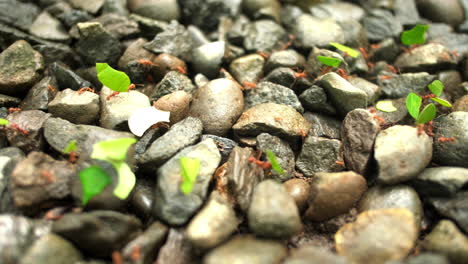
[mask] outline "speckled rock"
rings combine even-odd
[[[98,119],[99,115],[100,106],[99,105],[99,95],[91,92],[86,91],[83,93],[79,93],[70,89],[65,89],[57,94],[54,99],[50,102],[48,107],[49,111],[53,116],[62,118],[69,121],[73,123],[82,124],[92,124]]]
[[[362,195],[367,189],[366,181],[364,177],[354,172],[348,171],[350,172],[328,173],[316,173],[310,188],[315,191],[310,196],[308,202],[309,206],[305,214],[306,218],[313,221],[323,221],[347,212],[360,199]]]
[[[342,165],[337,164],[336,161],[342,161],[342,145],[340,141],[335,139],[331,139],[309,135],[305,140],[300,153],[297,159],[296,165],[299,170],[304,173],[304,176],[311,177],[318,172],[335,172],[343,169]]]
[[[419,47],[415,49],[410,53],[403,53],[397,58],[395,62],[395,66],[405,71],[434,71],[440,69],[444,69],[449,68],[457,64],[457,58],[447,48],[440,44],[430,43]]]
[[[270,52],[276,49],[281,47],[280,43],[286,43],[288,40],[288,35],[284,28],[278,24],[271,20],[263,19],[254,22],[247,26],[246,35],[244,39],[243,44],[246,50],[256,52],[254,51]]]
[[[442,142],[438,140],[434,140],[434,161],[441,165],[458,166],[468,168],[468,112],[453,112],[448,115],[439,117],[434,120],[434,125],[435,139],[441,137],[454,138],[454,142]]]
[[[316,85],[313,85],[304,91],[300,94],[299,99],[305,109],[311,111],[316,112],[320,112],[325,114],[334,115],[336,114],[336,110],[334,106],[331,105],[331,102],[329,102],[329,98],[326,93],[324,89]]]
[[[312,127],[308,133],[313,136],[322,137],[341,140],[342,136],[341,137],[342,124],[341,120],[337,119],[337,118],[322,114],[309,112],[304,113],[304,117],[311,123]]]
[[[406,209],[397,208],[399,209],[387,209],[366,211],[360,214],[355,222],[343,226],[335,235],[335,241],[338,254],[344,256],[353,263],[368,263],[383,264],[387,261],[392,260],[400,260],[406,257],[414,247],[418,235],[418,231],[413,214]]]
[[[468,169],[457,167],[452,167],[440,166],[442,167],[427,168],[421,172],[418,176],[411,181],[411,183],[419,193],[423,196],[436,197],[440,196],[444,197],[448,197],[453,196],[465,186],[468,182]]]
[[[281,166],[284,172],[281,176],[277,171],[271,171],[273,178],[278,180],[283,181],[293,177],[294,173],[295,159],[294,153],[287,142],[285,142],[278,137],[272,136],[266,133],[262,133],[256,137],[257,144],[257,148],[265,153],[267,150],[271,150],[275,155],[278,162]]]
[[[198,89],[192,101],[189,115],[199,118],[203,124],[204,132],[220,136],[226,135],[241,114],[244,107],[244,98],[241,90],[237,84],[233,81],[228,79],[223,78],[211,81],[206,85]]]
[[[343,29],[332,19],[320,19],[308,14],[303,14],[297,18],[296,25],[295,23],[293,31],[297,38],[295,44],[302,48],[308,49],[312,48],[316,46],[321,47],[327,47],[331,41],[332,42],[344,43],[345,39]]]
[[[378,164],[378,179],[387,184],[394,184],[400,182],[409,180],[417,176],[429,163],[432,157],[432,139],[424,133],[418,136],[417,128],[408,126],[396,125],[380,132],[377,136],[374,148],[374,156]]]
[[[10,121],[10,125],[6,131],[7,139],[11,146],[15,146],[21,149],[27,153],[35,150],[37,151],[42,149],[45,145],[44,139],[42,134],[43,130],[43,123],[52,115],[38,110],[30,110],[28,111],[14,112],[8,115],[6,119]],[[23,131],[12,128],[15,124],[21,129],[25,130]]]
[[[263,72],[263,68],[265,63],[265,59],[258,54],[251,54],[236,59],[232,61],[229,67],[229,70],[239,83],[243,85],[245,82],[256,83],[259,81],[262,76]]]
[[[297,112],[303,113],[304,109],[294,91],[286,87],[276,84],[269,82],[264,82],[262,81],[253,89],[246,91],[244,97],[245,104],[244,106],[246,110],[256,105],[266,103],[272,103],[288,105],[294,108]]]
[[[43,264],[49,263],[50,264],[58,264],[65,263],[69,262],[74,263],[82,260],[82,254],[77,250],[73,244],[61,237],[54,234],[48,234],[35,241],[27,251],[19,263],[22,264],[34,263]]]

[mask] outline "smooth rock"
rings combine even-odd
[[[179,58],[172,55],[165,53],[163,53],[159,55],[152,61],[156,64],[159,65],[159,73],[158,77],[160,76],[161,78],[171,71],[177,71],[181,74],[181,69],[186,72],[187,70],[187,66],[185,62]]]
[[[38,37],[49,40],[66,42],[70,40],[70,38],[68,34],[63,26],[60,21],[55,18],[47,12],[44,11],[38,16],[29,29],[30,33]]]
[[[288,39],[288,35],[284,28],[280,25],[271,20],[263,19],[258,20],[247,26],[246,33],[243,43],[244,48],[248,51],[257,52],[259,51],[264,52],[271,52],[276,49],[282,46],[280,43],[287,43]]]
[[[31,110],[27,111],[14,112],[8,115],[6,119],[10,122],[10,125],[6,131],[6,135],[9,142],[11,146],[15,146],[21,149],[25,152],[28,153],[32,151],[38,151],[43,149],[45,145],[44,139],[42,134],[43,130],[43,123],[52,115],[38,110]],[[11,128],[14,124],[22,130]]]
[[[441,166],[443,167],[428,168],[424,169],[418,176],[411,181],[411,185],[413,185],[420,195],[427,197],[448,197],[453,196],[465,186],[468,182],[468,169],[456,167],[449,167]]]
[[[465,192],[460,192],[451,198],[430,198],[429,202],[436,210],[440,215],[447,217],[455,221],[458,225],[464,232],[468,232],[468,208],[467,204],[468,198],[468,192],[464,191]]]
[[[63,90],[69,88],[73,90],[78,90],[85,87],[92,87],[92,84],[88,81],[84,79],[71,70],[66,66],[60,63],[54,62],[49,68],[51,73],[55,77],[57,85],[56,85],[59,90]]]
[[[245,83],[257,83],[260,79],[262,77],[264,64],[265,64],[265,59],[258,54],[251,54],[236,59],[232,61],[229,67],[229,70],[236,79],[240,84],[245,86]]]
[[[309,196],[311,193],[311,188],[310,184],[306,181],[302,179],[296,178],[292,179],[291,179],[284,182],[283,185],[288,193],[294,200],[300,212],[302,212],[306,209],[307,203]]]
[[[378,164],[378,179],[386,184],[393,184],[409,180],[415,177],[430,163],[432,156],[432,139],[424,133],[418,136],[417,128],[406,126],[396,125],[380,132],[377,136],[374,147],[374,156]]]
[[[183,91],[176,91],[167,95],[163,96],[154,102],[153,106],[162,111],[167,111],[171,113],[170,118],[171,124],[174,124],[186,118],[189,112],[190,96],[187,92]]]
[[[418,9],[422,16],[435,22],[442,22],[454,26],[456,26],[460,24],[464,21],[465,17],[461,3],[457,0],[450,0],[442,2],[434,0],[418,0],[416,1]]]
[[[283,264],[308,264],[312,262],[315,263],[340,264],[346,264],[348,263],[344,257],[336,255],[329,250],[325,248],[318,247],[311,245],[306,245],[291,250],[291,254],[284,260]]]
[[[226,43],[223,41],[216,41],[198,47],[192,51],[192,58],[194,69],[197,72],[203,74],[209,78],[213,78],[217,76],[224,58],[226,50]]]
[[[344,225],[335,235],[335,241],[338,254],[344,256],[353,263],[366,263],[383,264],[387,261],[392,260],[400,260],[406,257],[414,247],[418,236],[418,230],[415,224],[415,219],[413,214],[406,209],[399,208],[397,209],[387,209],[366,211],[360,214],[355,222]]]
[[[458,166],[468,168],[468,112],[453,112],[447,115],[438,117],[434,121],[434,131],[435,133],[434,148],[433,158],[435,162],[441,165],[452,166]],[[437,140],[441,137],[452,138],[456,139],[453,141],[444,142]]]
[[[47,111],[49,102],[53,100],[58,91],[56,82],[54,77],[47,76],[37,83],[29,90],[27,95],[21,102],[18,107],[24,110],[38,110]],[[49,85],[50,86],[54,89],[50,89]]]
[[[304,56],[296,51],[291,49],[283,50],[273,52],[268,58],[265,65],[265,73],[271,72],[273,70],[277,68],[283,67],[294,68],[304,68],[306,62]]]
[[[403,31],[403,27],[390,11],[382,9],[373,9],[363,18],[362,23],[365,28],[366,28],[367,32],[368,39],[375,42],[385,40],[383,39],[397,37]]]
[[[339,22],[345,22],[350,20],[354,20],[358,21],[362,19],[365,15],[365,11],[358,5],[346,2],[341,3],[325,3],[314,5],[309,9],[311,14],[315,17],[322,19],[326,19],[331,18]]]
[[[345,43],[345,38],[344,33],[341,27],[337,24],[335,20],[329,18],[325,19],[318,18],[308,14],[303,14],[297,18],[296,22],[294,26],[293,31],[297,38],[295,43],[298,47],[306,49],[310,49],[317,46],[320,47],[328,47],[330,42]]]
[[[177,0],[129,0],[128,3],[129,10],[134,13],[138,14],[142,16],[157,20],[168,21],[175,20],[179,20],[180,16],[180,8]]]
[[[243,108],[248,109],[256,105],[267,103],[272,103],[288,105],[294,108],[297,112],[303,113],[304,109],[294,91],[286,87],[276,84],[262,81],[256,85],[256,88],[246,91],[244,96],[244,100],[245,104]]]
[[[122,250],[122,256],[124,260],[130,263],[141,264],[151,263],[155,258],[158,250],[161,248],[168,233],[168,227],[159,222],[154,222],[141,234],[134,239],[125,246]],[[139,252],[137,260],[135,257],[135,252]]]
[[[440,44],[435,43],[431,43],[416,48],[409,53],[402,53],[396,60],[394,65],[404,71],[436,71],[439,69],[446,69],[451,67],[457,64],[457,58],[447,48]]]
[[[244,98],[241,90],[235,82],[228,79],[223,78],[213,80],[204,86],[198,89],[193,98],[189,115],[200,119],[203,124],[204,132],[220,136],[227,134],[241,114],[244,107]]]
[[[308,201],[309,206],[305,214],[306,218],[313,221],[323,221],[345,213],[353,207],[354,205],[361,197],[367,189],[367,184],[364,177],[352,171],[347,172],[331,173],[316,173],[311,185],[312,192]]]
[[[152,210],[154,202],[154,198],[153,191],[155,184],[152,180],[145,180],[137,179],[131,198],[130,203],[132,211],[133,212],[142,219],[148,219],[152,214]]]
[[[419,73],[406,73],[395,75],[391,75],[393,78],[387,79],[378,78],[378,84],[382,87],[382,91],[384,95],[390,98],[399,98],[406,97],[410,92],[417,93],[423,92],[426,89],[427,85],[436,79],[436,76],[423,72]]]
[[[342,145],[341,141],[335,139],[331,139],[309,135],[306,137],[299,155],[296,162],[296,166],[305,176],[310,177],[314,176],[317,172],[334,172],[343,170],[342,166],[336,163],[336,161],[342,161]]]
[[[82,93],[77,92],[70,89],[65,89],[64,91],[58,92],[54,99],[49,103],[48,108],[49,112],[55,117],[59,117],[69,121],[73,123],[80,124],[92,124],[98,119],[99,115],[100,106],[99,105],[99,95],[91,92],[86,91]]]
[[[281,5],[279,1],[277,0],[242,0],[242,7],[248,15],[255,19],[263,17],[269,17],[273,19],[277,22],[280,22],[280,17]]]
[[[192,47],[193,43],[189,33],[184,26],[179,24],[177,21],[173,20],[170,24],[165,27],[163,32],[157,34],[152,41],[144,45],[145,48],[157,54],[162,53],[167,53],[174,56],[179,57],[184,60],[190,60],[191,56]]]
[[[332,106],[326,93],[323,88],[316,85],[314,85],[304,91],[300,94],[299,99],[305,109],[311,111],[316,112],[320,112],[325,114],[336,115],[336,109]]]
[[[106,0],[69,0],[70,4],[75,8],[82,9],[92,14],[96,14],[101,8],[103,5],[105,1]]]
[[[276,159],[283,170],[283,174],[280,174],[272,169],[271,173],[271,177],[275,179],[280,181],[284,181],[294,176],[295,157],[294,153],[288,143],[275,136],[272,136],[266,133],[262,133],[256,137],[256,143],[257,149],[262,151],[264,154],[268,150],[272,151],[276,158]]]
[[[48,234],[43,236],[34,242],[28,250],[27,250],[19,263],[22,264],[36,263],[39,264],[52,264],[73,263],[82,260],[82,256],[80,252],[76,249],[74,245],[61,237],[54,234]]]

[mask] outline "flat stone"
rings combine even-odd
[[[283,174],[281,175],[277,172],[273,170],[271,172],[271,177],[275,179],[280,181],[284,181],[294,176],[295,158],[294,153],[288,143],[275,136],[272,136],[266,133],[262,133],[256,137],[257,142],[256,147],[264,153],[268,150],[272,151],[275,155],[278,162],[283,170]]]
[[[7,119],[10,123],[9,129],[6,130],[6,135],[9,142],[11,146],[15,146],[21,149],[27,153],[33,151],[37,151],[41,150],[45,146],[45,142],[42,134],[43,130],[43,123],[52,115],[38,110],[31,110],[27,111],[14,112],[8,115]],[[23,133],[22,131],[10,127],[15,124],[21,129],[24,129]],[[28,131],[25,134],[24,131]]]
[[[243,56],[232,61],[229,67],[229,70],[236,79],[240,84],[244,85],[245,82],[253,83],[257,83],[260,79],[262,77],[264,64],[265,64],[265,59],[258,54],[251,54],[249,55]]]
[[[296,162],[296,167],[308,177],[312,177],[319,172],[334,172],[343,170],[342,166],[336,163],[336,161],[342,161],[342,145],[340,141],[335,139],[331,139],[309,135],[306,137],[300,153]]]
[[[49,111],[53,116],[62,118],[76,124],[92,124],[98,119],[99,115],[100,106],[99,105],[99,95],[91,92],[86,91],[82,93],[77,92],[70,89],[65,89],[57,94],[53,100],[49,103],[48,108]]]
[[[269,82],[265,82],[263,81],[257,84],[256,88],[249,90],[245,92],[244,98],[245,104],[243,108],[248,109],[256,105],[267,103],[272,103],[288,105],[294,108],[297,112],[303,113],[304,109],[294,91],[286,87],[276,84]]]
[[[329,173],[316,173],[314,179],[311,184],[311,188],[315,191],[309,198],[308,204],[309,204],[308,208],[305,214],[306,218],[313,221],[323,221],[345,213],[349,211],[361,197],[367,189],[367,184],[364,177],[354,172],[350,171],[349,172]]]
[[[434,140],[434,161],[441,165],[452,166],[458,166],[468,168],[467,159],[468,161],[468,112],[453,112],[447,115],[438,117],[434,121],[435,134],[434,138],[437,139],[440,137],[454,138],[454,141],[444,142],[438,140]]]
[[[413,185],[420,195],[427,197],[439,197],[437,196],[448,197],[453,196],[465,186],[468,182],[468,169],[464,168],[455,167],[441,166],[442,167],[427,168],[421,172],[418,176],[411,181],[411,185]]]
[[[181,25],[176,21],[172,21],[169,25],[165,27],[163,32],[157,34],[152,41],[144,45],[145,48],[157,54],[162,53],[167,53],[174,56],[179,57],[185,60],[190,60],[192,47],[193,43],[189,33],[183,25]]]
[[[297,18],[296,24],[294,26],[293,31],[297,38],[295,44],[302,48],[306,49],[310,49],[317,46],[320,47],[328,47],[330,42],[344,43],[345,40],[344,33],[341,27],[337,24],[335,20],[329,18],[325,19],[318,18],[308,14],[303,14]]]
[[[426,89],[427,85],[436,79],[436,76],[424,72],[418,73],[406,73],[395,75],[390,75],[393,77],[389,79],[384,79],[378,78],[378,84],[382,87],[382,91],[384,95],[390,98],[399,98],[406,97],[410,92],[417,93],[423,92]]]
[[[48,13],[49,12],[44,11],[39,15],[29,29],[30,33],[38,37],[49,40],[66,42],[70,40],[70,37],[61,23],[61,22]]]
[[[414,178],[430,163],[432,156],[432,139],[424,133],[418,136],[417,128],[406,126],[396,125],[380,132],[377,136],[374,148],[374,156],[378,164],[378,179],[387,184],[393,184],[409,180]]]
[[[40,263],[59,264],[69,262],[73,263],[82,260],[82,256],[80,252],[74,247],[74,245],[61,237],[54,234],[48,234],[36,240],[26,252],[19,263],[21,264],[36,263]]]
[[[404,53],[399,56],[396,60],[394,65],[404,71],[435,71],[439,69],[444,69],[449,68],[457,64],[457,58],[447,48],[440,44],[435,43],[431,43],[416,48],[409,53]]]

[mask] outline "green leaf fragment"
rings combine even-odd
[[[267,157],[269,161],[271,164],[273,171],[274,171],[281,175],[284,174],[284,171],[281,165],[278,161],[275,154],[269,149],[267,149],[266,152]]]
[[[8,125],[9,124],[9,120],[2,118],[0,118],[0,125]]]
[[[430,98],[431,100],[440,104],[443,106],[448,107],[452,107],[451,103],[443,99],[437,97],[435,98]]]
[[[334,42],[330,42],[329,44],[339,50],[346,53],[347,54],[352,57],[356,58],[358,57],[360,53],[356,50],[344,45]]]
[[[418,119],[420,108],[420,107],[422,103],[422,98],[417,95],[418,94],[413,93],[409,93],[406,99],[406,106],[409,113],[414,119]]]
[[[440,96],[444,88],[444,84],[439,80],[436,80],[429,84],[428,87],[433,94],[437,96]]]
[[[114,91],[119,92],[127,92],[131,83],[130,79],[125,72],[119,71],[114,69],[106,63],[96,63],[97,76],[100,82],[107,87]]]
[[[182,157],[181,159],[180,157],[180,162],[182,177],[182,183],[180,187],[182,192],[186,195],[190,194],[191,193],[200,169],[200,162],[198,159],[194,159],[186,157]]]
[[[65,148],[64,147],[63,153],[66,154],[70,154],[71,152],[75,152],[77,149],[76,140],[71,140]]]
[[[425,34],[429,28],[429,25],[416,25],[411,29],[403,32],[401,36],[401,41],[404,45],[408,45],[425,44],[426,40]]]
[[[428,104],[421,112],[416,122],[418,124],[423,124],[430,121],[435,118],[436,114],[436,108],[434,104]]]
[[[131,192],[135,185],[136,180],[136,176],[135,175],[129,166],[124,162],[114,162],[116,163],[112,163],[118,174],[118,183],[114,190],[113,194],[117,197],[123,200],[127,198]]]
[[[388,100],[381,100],[383,101],[378,101],[375,106],[377,110],[379,110],[383,112],[393,112],[397,111],[397,108],[394,106],[392,101]]]
[[[112,163],[114,162],[125,161],[127,152],[129,147],[137,141],[136,139],[132,138],[121,138],[105,141],[99,142],[94,144],[92,153],[91,158],[101,160],[107,161]]]
[[[101,168],[97,166],[92,166],[87,168],[80,171],[79,176],[82,187],[82,205],[86,205],[90,199],[97,195],[101,193],[104,188],[111,183],[111,177]]]
[[[342,60],[335,58],[323,56],[317,56],[317,59],[323,64],[332,67],[337,67],[341,65]]]

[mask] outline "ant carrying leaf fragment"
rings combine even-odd
[[[0,125],[4,125],[5,126],[9,124],[10,123],[9,120],[2,118],[0,118]]]
[[[90,199],[97,195],[101,193],[103,189],[111,183],[111,177],[101,168],[97,166],[92,166],[87,168],[80,171],[79,176],[82,187],[83,196],[82,199],[82,205],[86,205]]]
[[[180,164],[182,176],[182,183],[180,187],[181,191],[186,195],[190,194],[192,191],[197,177],[199,173],[200,165],[200,160],[192,158],[186,157],[181,157],[179,161],[180,161]]]
[[[382,101],[378,101],[375,106],[376,109],[381,111],[384,112],[393,112],[397,111],[397,108],[394,106],[392,101],[388,100],[380,100]]]
[[[337,49],[354,58],[357,58],[359,56],[359,52],[356,50],[344,45],[334,42],[330,42],[329,44]]]
[[[343,60],[331,57],[323,56],[317,56],[317,58],[319,61],[321,63],[327,66],[333,67],[334,68],[339,67]]]
[[[271,166],[272,170],[279,174],[279,175],[283,175],[285,173],[281,165],[278,161],[276,156],[274,153],[274,152],[269,149],[266,150],[266,155],[268,159],[271,164]]]
[[[127,92],[131,83],[130,79],[126,73],[114,69],[106,63],[96,63],[97,76],[100,82],[107,87],[112,90],[116,92]]]
[[[403,32],[401,36],[401,42],[405,45],[416,45],[425,44],[426,40],[426,36],[425,35],[428,29],[429,29],[429,25],[416,25],[411,29]]]

